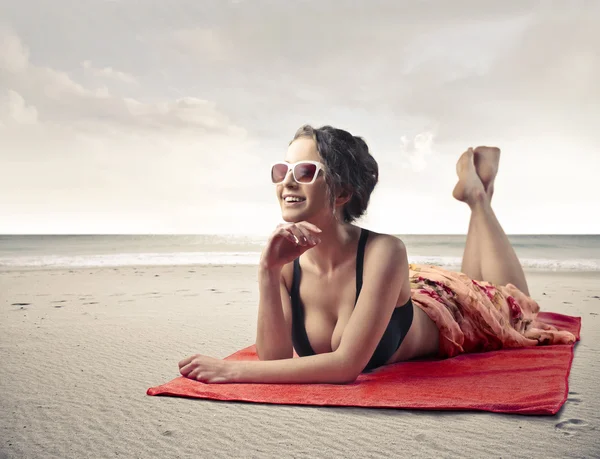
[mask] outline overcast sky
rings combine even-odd
[[[451,199],[457,157],[469,146],[495,144],[503,149],[494,202],[496,212],[507,233],[600,233],[600,88],[600,1],[392,1],[179,0],[175,2],[120,0],[0,0],[0,233],[228,233],[268,234],[281,219],[273,187],[269,181],[269,164],[282,158],[296,129],[304,123],[334,125],[364,137],[380,167],[380,179],[366,217],[358,223],[374,230],[402,234],[466,233],[469,208]]]

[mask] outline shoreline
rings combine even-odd
[[[70,272],[90,270],[109,270],[132,269],[178,269],[195,268],[202,269],[217,268],[254,269],[258,269],[258,264],[175,264],[153,265],[145,265],[140,265],[75,266],[71,267],[61,266],[0,266],[0,273],[11,272],[61,271]],[[600,270],[549,270],[530,268],[523,268],[524,272],[538,275],[559,275],[572,276],[582,275],[589,277],[600,277]],[[441,267],[450,271],[460,271],[457,269]],[[430,264],[414,263],[413,264],[428,265]]]

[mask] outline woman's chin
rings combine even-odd
[[[298,216],[294,216],[283,214],[282,213],[282,218],[285,222],[290,223],[296,223],[302,221],[302,219],[297,217]]]
[[[282,218],[285,222],[292,223],[296,223],[304,220],[301,213],[287,210],[283,210],[282,213]]]

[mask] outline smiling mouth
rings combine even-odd
[[[306,201],[306,198],[302,197],[303,196],[293,195],[289,194],[289,195],[282,196],[282,200],[287,203],[302,202]]]
[[[283,202],[286,206],[297,206],[302,204],[306,202],[306,200],[304,199],[300,200],[296,200],[288,201],[284,199]]]

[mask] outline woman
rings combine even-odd
[[[259,361],[226,361],[197,354],[181,361],[179,366],[182,376],[210,383],[236,382],[257,383],[346,383],[354,381],[360,373],[386,365],[419,358],[445,358],[464,352],[474,352],[544,343],[574,342],[574,336],[536,322],[537,304],[531,299],[521,265],[490,205],[501,151],[493,147],[469,148],[457,162],[458,182],[452,196],[470,206],[471,215],[461,273],[453,273],[440,268],[409,265],[404,244],[397,237],[365,230],[351,224],[366,211],[370,196],[378,180],[378,166],[363,140],[345,131],[327,126],[317,129],[304,125],[297,132],[289,146],[285,162],[274,164],[271,174],[285,223],[273,232],[261,256],[258,275],[260,295],[256,345]],[[294,349],[301,358],[293,358]]]

